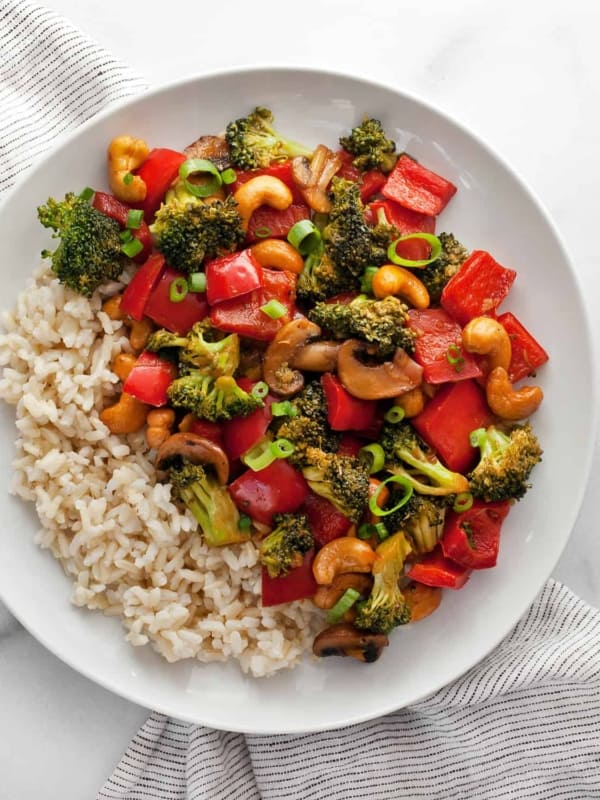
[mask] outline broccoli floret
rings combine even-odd
[[[312,151],[302,145],[282,137],[273,127],[273,114],[269,109],[262,107],[257,107],[247,117],[241,118],[229,123],[226,128],[225,137],[230,149],[230,157],[233,164],[240,169],[247,170],[266,167],[274,161],[281,160],[297,156],[304,156],[308,158],[312,155]]]
[[[246,541],[249,537],[249,532],[244,532],[238,527],[239,513],[226,487],[219,484],[216,478],[208,473],[202,465],[196,465],[182,458],[180,463],[171,467],[168,471],[168,479],[171,484],[173,497],[184,504],[192,513],[198,522],[207,544],[211,546],[229,545]]]
[[[302,472],[310,487],[314,492],[328,500],[343,514],[353,522],[359,522],[367,506],[369,497],[369,475],[367,467],[356,458],[324,452],[317,448],[308,447],[305,452],[306,458],[306,465],[302,467]]]
[[[470,491],[475,496],[489,502],[522,498],[530,486],[528,480],[533,467],[542,460],[542,451],[529,423],[514,426],[506,433],[495,425],[473,431],[470,438],[471,444],[480,448],[480,459],[477,465],[468,475]]]
[[[60,282],[89,298],[103,282],[118,278],[123,269],[126,259],[121,249],[122,245],[119,235],[121,229],[117,222],[97,210],[86,199],[69,192],[61,202],[51,198],[37,210],[39,220],[44,227],[54,229],[53,238],[60,238],[60,243],[55,251],[43,250],[42,257],[51,258],[53,270]]]
[[[305,264],[302,272],[299,276],[297,284],[297,295],[299,299],[308,302],[323,300],[341,293],[358,291],[360,284],[359,278],[345,269],[335,264],[325,251],[309,255],[305,260]]]
[[[436,260],[419,271],[418,276],[429,292],[431,303],[439,303],[443,289],[469,255],[468,250],[450,233],[442,233],[438,234],[442,247],[442,252]]]
[[[385,423],[382,429],[380,441],[386,457],[386,467],[390,472],[406,477],[417,492],[428,495],[445,495],[456,494],[470,490],[467,478],[461,474],[447,469],[439,460],[436,455],[425,443],[406,420],[398,424]]]
[[[353,128],[350,135],[339,139],[340,145],[346,150],[355,156],[353,160],[353,165],[362,170],[378,169],[384,172],[392,171],[397,159],[395,143],[387,137],[379,120],[365,117],[361,125]]]
[[[183,205],[178,201],[163,204],[157,212],[154,223],[149,227],[156,239],[156,246],[165,256],[170,264],[174,267],[187,272],[199,271],[205,258],[211,258],[235,251],[245,238],[242,222],[235,200],[230,196],[223,201],[215,201],[210,203],[196,202]]]
[[[276,528],[262,541],[260,548],[260,561],[266,568],[270,576],[274,578],[286,574],[292,569],[302,564],[304,554],[314,546],[314,539],[308,525],[307,517],[303,514],[287,514],[274,515],[273,521]]]
[[[311,320],[339,339],[360,338],[377,346],[377,354],[382,357],[390,356],[398,346],[410,352],[414,351],[415,333],[409,328],[405,327],[408,320],[408,307],[393,295],[380,300],[370,299],[364,295],[360,295],[349,304],[343,304],[319,302],[310,311],[308,315]]]
[[[388,634],[393,628],[410,622],[411,612],[399,587],[399,581],[403,573],[405,557],[411,552],[411,546],[401,531],[388,538],[378,546],[376,552],[380,557],[375,563],[372,570],[374,581],[370,596],[365,602],[358,605],[354,624],[357,628],[366,629],[376,633]]]
[[[307,448],[315,448],[328,453],[335,453],[339,448],[340,434],[333,432],[328,424],[327,417],[327,406],[323,389],[319,381],[313,381],[306,384],[300,393],[293,402],[296,412],[296,416],[284,418],[277,430],[277,436],[287,439],[293,443],[295,450],[287,460],[296,466],[302,467],[307,464]]]
[[[243,390],[231,376],[225,375],[214,378],[198,370],[191,370],[188,374],[178,378],[171,383],[167,391],[170,402],[175,408],[183,408],[194,413],[197,417],[217,422],[228,420],[240,416],[246,416],[256,409],[263,406],[262,400]]]
[[[199,370],[208,375],[215,377],[226,375],[233,375],[238,367],[240,359],[240,343],[238,334],[224,335],[202,320],[194,325],[186,336],[180,336],[163,329],[152,332],[145,349],[155,352],[169,348],[179,348],[180,372],[185,374],[191,370]]]
[[[432,551],[442,536],[446,512],[448,505],[446,496],[429,496],[413,493],[408,502],[402,507],[385,518],[386,527],[391,532],[402,531],[410,542],[415,553],[422,554]],[[393,506],[395,501],[393,492],[388,505]]]

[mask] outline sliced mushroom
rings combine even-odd
[[[376,634],[359,630],[349,623],[339,623],[321,631],[313,641],[313,654],[319,657],[336,656],[350,656],[367,663],[372,663],[378,659],[382,651],[389,643],[388,637],[383,634]]]
[[[229,463],[226,455],[220,447],[211,441],[193,433],[179,432],[169,436],[158,448],[156,462],[158,469],[166,469],[171,461],[178,457],[186,459],[194,464],[209,464],[213,466],[220,484],[226,485],[229,475]]]
[[[207,159],[213,162],[217,168],[221,171],[230,167],[231,163],[229,146],[223,136],[206,135],[200,137],[194,142],[184,149],[184,153],[189,158]]]
[[[303,346],[297,351],[292,364],[293,368],[305,371],[316,372],[328,372],[335,371],[337,364],[338,353],[340,346],[340,342],[330,341],[317,341]]]
[[[321,334],[321,330],[319,326],[305,318],[299,318],[290,321],[281,328],[267,348],[264,358],[263,367],[263,377],[272,391],[282,396],[290,396],[300,391],[304,384],[304,378],[302,373],[293,367],[296,357],[303,346],[311,339],[317,338]]]
[[[338,355],[338,375],[342,383],[349,393],[358,399],[373,400],[391,398],[413,389],[421,384],[423,369],[401,348],[397,348],[392,359],[383,363],[370,366],[358,358],[361,354],[364,358],[370,354],[370,349],[368,344],[359,340],[349,339],[341,345]]]
[[[331,207],[331,203],[327,194],[327,188],[334,175],[338,172],[342,165],[342,158],[324,145],[319,145],[314,151],[311,161],[302,156],[295,157],[292,161],[292,174],[295,182],[308,205],[315,211],[319,213],[328,213]]]

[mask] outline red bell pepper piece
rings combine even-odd
[[[375,423],[377,408],[377,401],[360,400],[349,394],[337,377],[330,373],[325,373],[321,378],[321,384],[323,388],[327,405],[327,418],[330,426],[334,431],[349,430],[361,430],[369,428]]]
[[[456,186],[449,181],[425,167],[406,154],[401,154],[381,191],[385,197],[396,202],[405,207],[420,213],[435,216],[439,215],[456,192]]]
[[[264,469],[257,471],[247,470],[229,485],[228,489],[239,510],[261,523],[271,526],[273,514],[286,513],[296,511],[306,498],[309,492],[308,485],[302,474],[283,459],[278,459]]]
[[[473,355],[464,350],[462,343],[462,331],[460,326],[443,308],[429,308],[424,310],[410,309],[408,326],[418,334],[415,343],[414,360],[423,367],[423,378],[426,382],[434,384],[461,381],[482,375],[482,371]]]
[[[181,302],[173,302],[170,298],[170,285],[177,278],[187,278],[185,274],[170,267],[166,267],[157,283],[151,292],[145,307],[144,313],[157,324],[171,331],[182,335],[188,332],[195,322],[202,320],[208,315],[209,309],[205,293],[189,292]]]
[[[305,202],[301,193],[293,178],[291,166],[291,160],[275,163],[267,167],[254,170],[236,170],[236,179],[234,183],[230,185],[230,192],[235,193],[244,183],[253,178],[262,175],[269,175],[277,178],[287,185],[291,189],[293,197],[293,203],[297,203],[304,204]]]
[[[471,508],[459,513],[450,510],[446,518],[443,535],[440,543],[444,556],[467,569],[481,569],[495,567],[497,560],[501,526],[510,509],[510,501],[487,503],[475,499]]]
[[[494,421],[494,417],[488,406],[484,393],[473,379],[445,385],[427,403],[420,413],[411,419],[411,423],[422,438],[436,453],[447,468],[455,472],[465,473],[471,469],[478,457],[479,450],[472,447],[469,441],[469,434],[474,430],[481,427],[487,427]]]
[[[205,262],[206,284],[206,299],[210,305],[235,298],[249,293],[262,287],[263,279],[261,266],[249,248],[238,252],[231,253]]]
[[[195,418],[191,422],[189,428],[189,432],[195,434],[211,441],[221,447],[223,447],[223,437],[222,426],[218,423],[203,419]]]
[[[365,444],[364,440],[354,435],[347,433],[343,433],[341,436],[337,451],[338,455],[356,457]]]
[[[122,228],[126,229],[127,218],[131,207],[109,194],[101,192],[95,192],[92,203],[93,207],[105,215],[113,219],[120,224]],[[143,219],[137,229],[130,229],[132,236],[142,244],[143,248],[132,260],[139,262],[145,261],[148,257],[152,249],[152,242],[149,229],[145,221]]]
[[[515,270],[503,267],[486,251],[477,250],[472,252],[444,288],[441,297],[441,306],[456,320],[463,326],[472,318],[494,312],[507,295],[517,275]]]
[[[239,335],[262,341],[271,341],[281,327],[295,315],[295,296],[296,276],[286,271],[263,269],[263,287],[248,295],[216,304],[209,310],[212,325],[224,331],[238,333]],[[272,299],[276,299],[285,306],[287,313],[277,319],[272,319],[260,309]]]
[[[326,499],[310,492],[298,510],[306,515],[318,549],[336,538],[346,535],[352,524],[350,520],[346,517]]]
[[[359,182],[361,177],[361,173],[360,169],[353,165],[352,162],[355,156],[349,152],[343,149],[335,152],[342,161],[342,165],[336,174],[336,176],[348,181]]]
[[[180,166],[187,158],[185,154],[166,148],[156,148],[151,150],[146,159],[136,171],[137,175],[141,177],[146,185],[146,197],[139,207],[143,210],[146,221],[150,222],[169,188],[176,177]]]
[[[401,237],[412,233],[435,233],[436,217],[416,212],[406,208],[391,200],[379,200],[371,203],[366,210],[365,217],[370,224],[376,225],[383,213],[388,223],[395,226],[398,230]],[[429,258],[431,249],[429,243],[416,239],[411,241],[403,242],[397,245],[396,252],[401,257],[414,260],[423,260]]]
[[[366,203],[379,193],[387,181],[387,176],[379,170],[368,170],[362,174],[360,182],[360,193],[362,202]]]
[[[268,394],[263,398],[264,406],[243,417],[237,417],[222,424],[223,440],[223,447],[229,459],[233,461],[245,453],[264,436],[272,420],[271,406],[275,399],[272,395]],[[250,392],[256,383],[246,378],[238,378],[237,383],[245,392]]]
[[[298,221],[310,218],[310,209],[306,204],[294,203],[284,210],[279,210],[266,206],[262,206],[255,210],[250,218],[247,231],[246,242],[251,243],[267,238],[286,238],[289,231]]]
[[[123,392],[132,395],[142,402],[157,407],[166,405],[168,401],[167,390],[172,381],[177,377],[177,369],[175,364],[158,356],[157,354],[142,350],[136,361],[123,386]]]
[[[548,354],[532,335],[511,312],[506,312],[497,317],[497,321],[504,327],[510,338],[512,347],[511,360],[508,371],[511,382],[514,383],[526,377],[535,375],[535,371],[549,359]]]
[[[163,255],[159,253],[153,253],[148,259],[136,272],[122,295],[120,306],[120,310],[135,320],[140,321],[143,317],[146,305],[152,292],[162,276],[165,265],[165,260]]]
[[[294,601],[314,596],[318,586],[313,576],[312,565],[314,558],[314,551],[312,550],[305,554],[302,564],[292,570],[286,575],[275,578],[270,577],[266,569],[262,569],[262,606],[266,607]]]
[[[407,573],[407,577],[417,582],[430,586],[454,589],[461,589],[469,578],[471,570],[457,564],[444,556],[439,545],[435,550],[428,554],[420,561],[414,564]]]

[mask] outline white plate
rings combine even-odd
[[[554,568],[574,524],[589,471],[595,427],[596,387],[589,325],[576,275],[552,224],[536,199],[501,159],[464,128],[421,101],[394,90],[346,76],[298,69],[255,69],[204,76],[171,85],[130,101],[86,124],[34,168],[0,209],[2,305],[10,307],[48,240],[36,220],[35,209],[45,198],[87,186],[105,186],[104,155],[108,140],[125,131],[146,138],[152,145],[182,148],[201,134],[221,131],[228,120],[248,112],[255,103],[272,107],[279,129],[308,144],[332,143],[367,113],[380,118],[397,145],[455,183],[459,191],[439,221],[438,230],[452,230],[470,249],[488,249],[498,261],[519,271],[506,307],[515,312],[550,352],[551,360],[539,373],[546,399],[533,420],[546,454],[534,474],[534,488],[510,513],[504,528],[498,568],[475,574],[461,592],[446,592],[440,610],[421,623],[396,631],[386,652],[376,664],[366,666],[345,658],[305,664],[268,680],[245,678],[235,665],[169,664],[149,649],[128,646],[119,622],[69,605],[70,583],[56,561],[32,543],[37,521],[33,508],[8,495],[15,432],[12,408],[0,408],[0,513],[4,522],[0,536],[0,593],[12,611],[37,639],[76,670],[126,698],[177,717],[220,728],[258,733],[295,732],[331,728],[381,715],[415,701],[458,677],[485,656],[518,620]]]

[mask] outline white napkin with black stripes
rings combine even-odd
[[[98,800],[269,800],[428,798],[472,800],[535,798],[539,800],[589,800],[600,797],[600,612],[591,608],[558,583],[550,580],[516,628],[487,658],[460,679],[420,703],[379,719],[339,730],[307,735],[253,736],[218,731],[153,714],[132,741],[118,766],[98,795]],[[51,11],[23,0],[0,0],[0,195],[54,142],[112,101],[143,90],[144,81]],[[16,623],[0,605],[0,630]]]

